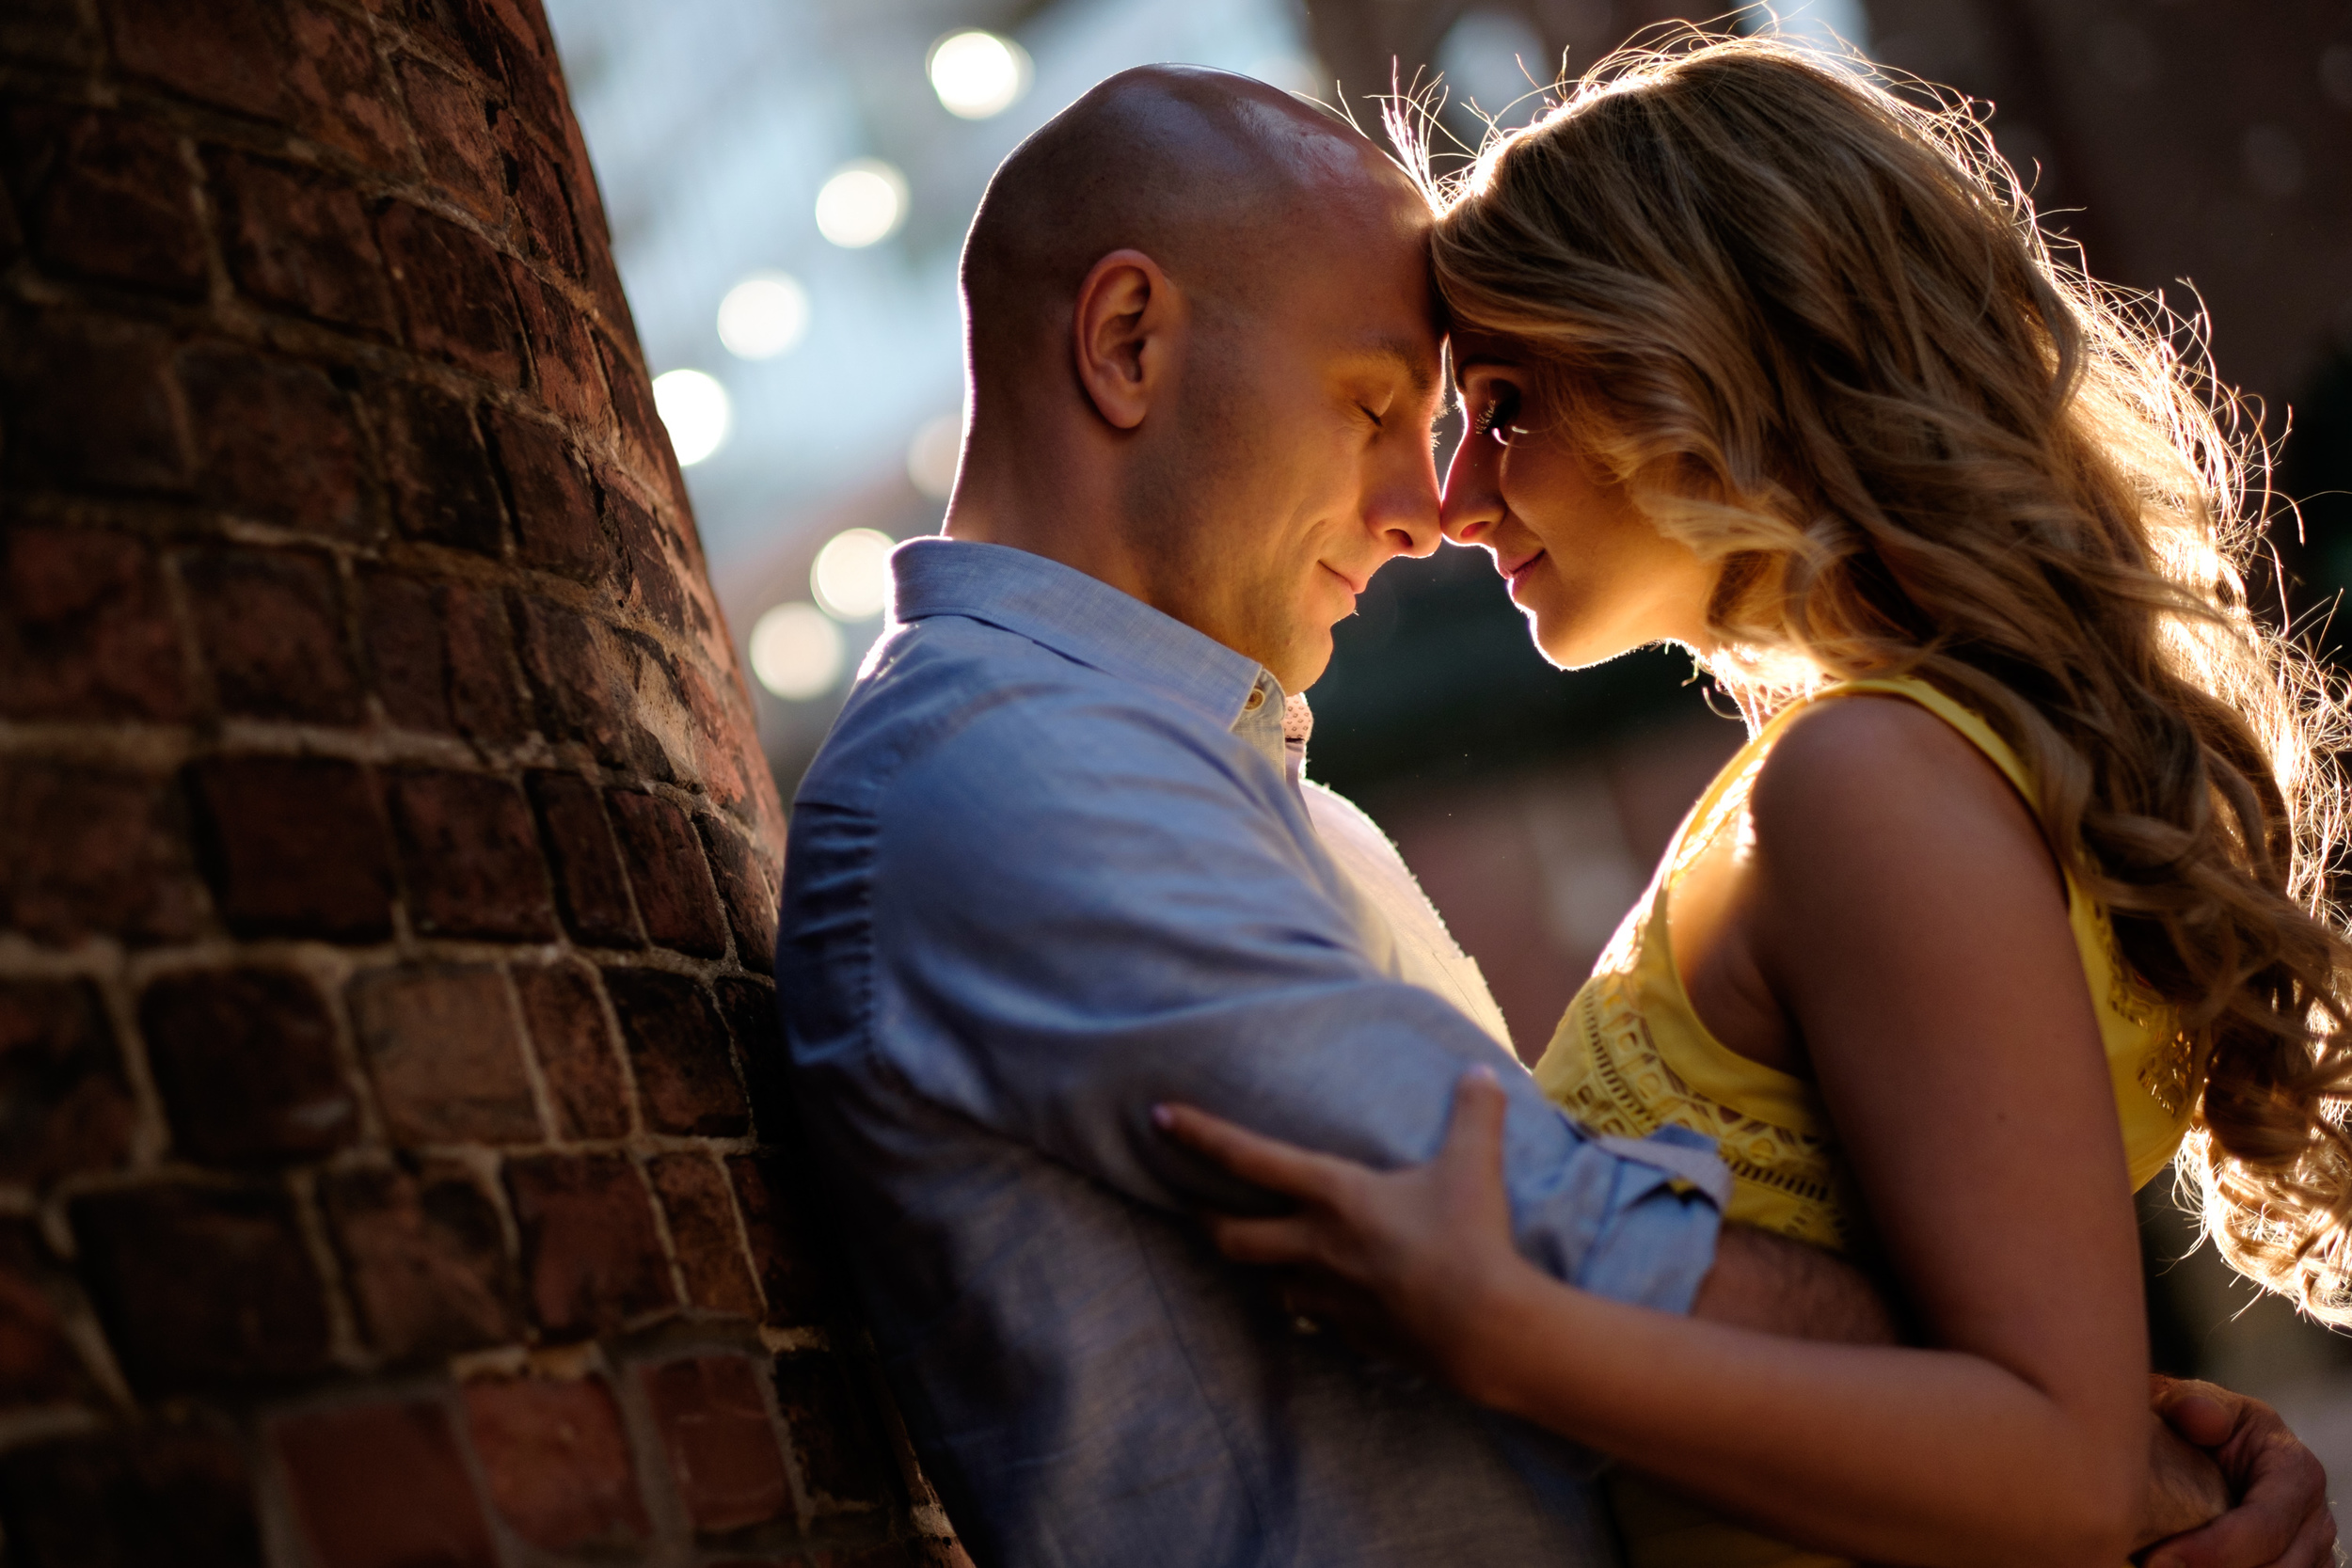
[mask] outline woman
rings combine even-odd
[[[2330,1112],[2352,1086],[2343,1037],[2346,945],[2318,885],[2339,784],[2325,752],[2340,713],[2309,662],[2249,614],[2239,576],[2255,540],[2235,449],[2167,340],[2051,258],[2024,198],[1964,112],[1904,101],[1839,67],[1765,41],[1699,40],[1604,64],[1536,127],[1496,138],[1439,222],[1434,248],[1470,429],[1447,479],[1448,535],[1490,549],[1549,658],[1578,668],[1661,640],[1686,644],[1741,705],[1755,735],[1702,800],[1553,1039],[1536,1076],[1569,1113],[1607,1132],[1685,1125],[1716,1136],[1736,1180],[1729,1217],[1846,1253],[1884,1273],[1928,1349],[1782,1342],[1581,1295],[1516,1257],[1496,1171],[1500,1094],[1466,1079],[1446,1149],[1431,1166],[1386,1175],[1273,1144],[1185,1108],[1166,1109],[1173,1132],[1302,1205],[1291,1217],[1216,1223],[1227,1252],[1360,1287],[1468,1395],[1594,1445],[1665,1483],[1620,1482],[1613,1495],[1634,1564],[2118,1562],[2127,1552],[2146,1463],[2144,1323],[2131,1194],[2180,1154],[2216,1243],[2238,1270],[2331,1322],[2352,1321],[2344,1244],[2352,1147]],[[1811,1549],[1776,1545],[1709,1517],[1680,1497],[1700,1497]]]

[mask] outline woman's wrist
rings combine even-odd
[[[1523,1414],[1525,1350],[1534,1337],[1545,1331],[1539,1299],[1563,1288],[1515,1252],[1459,1285],[1454,1293],[1461,1308],[1455,1323],[1440,1341],[1440,1362],[1452,1386],[1474,1402],[1510,1414]]]

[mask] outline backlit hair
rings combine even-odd
[[[1722,566],[1709,611],[1712,671],[1755,709],[1770,710],[1837,678],[1914,673],[1981,713],[2026,760],[2051,846],[2107,911],[2130,967],[2174,1009],[2204,1085],[2178,1169],[2200,1198],[2205,1228],[2236,1269],[2330,1323],[2352,1323],[2352,1146],[2342,1122],[2352,1082],[2352,956],[2328,880],[2341,840],[2345,705],[2328,673],[2249,608],[2245,582],[2263,533],[2247,482],[2267,456],[2211,372],[2201,332],[2154,302],[2100,286],[2052,252],[2025,192],[1965,102],[1774,41],[1683,32],[1603,60],[1532,127],[1493,135],[1469,170],[1425,183],[1441,211],[1433,244],[1437,278],[1457,324],[1518,341],[1538,367],[1532,410],[1630,491],[1659,529]]]

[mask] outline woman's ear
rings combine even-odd
[[[1093,265],[1077,293],[1073,324],[1073,350],[1078,378],[1101,416],[1116,429],[1132,430],[1141,425],[1155,398],[1166,393],[1186,314],[1181,293],[1155,261],[1139,250],[1122,249],[1106,254]]]

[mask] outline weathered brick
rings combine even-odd
[[[646,1127],[659,1132],[701,1136],[740,1136],[750,1130],[748,1103],[732,1060],[728,1033],[702,985],[691,977],[648,969],[608,969],[604,978],[629,1053]]]
[[[771,969],[776,929],[778,894],[771,889],[749,845],[732,825],[707,815],[695,819],[735,943],[738,959],[745,968],[766,973]]]
[[[703,1309],[757,1318],[762,1308],[736,1217],[732,1189],[713,1158],[701,1152],[660,1156],[648,1162],[647,1172],[667,1217],[691,1305]]]
[[[495,225],[501,219],[505,203],[505,185],[499,150],[480,90],[466,80],[414,55],[402,55],[396,62],[397,74],[429,175],[442,190],[485,221]]]
[[[644,1369],[641,1375],[659,1427],[679,1495],[698,1533],[721,1534],[774,1520],[793,1511],[790,1483],[754,1366],[740,1355],[711,1355],[672,1361]]]
[[[74,1198],[69,1208],[84,1275],[114,1348],[135,1389],[144,1396],[265,1383],[314,1374],[328,1365],[328,1328],[323,1291],[301,1239],[291,1202],[282,1189],[167,1185],[90,1193]]]
[[[199,641],[223,710],[232,715],[331,724],[355,724],[361,714],[361,689],[347,651],[335,569],[321,558],[280,551],[218,550],[193,556],[181,567]]]
[[[15,757],[0,760],[0,818],[9,829],[0,835],[0,924],[42,942],[67,945],[91,934],[114,935],[134,945],[183,939],[193,933],[201,899],[184,847],[184,816],[167,782],[100,768]]]
[[[837,1356],[819,1351],[778,1355],[771,1367],[776,1403],[790,1435],[794,1456],[803,1484],[818,1512],[886,1508],[897,1489],[891,1466],[881,1444],[875,1441],[851,1391],[845,1366]]]
[[[185,716],[189,705],[180,643],[152,550],[143,542],[113,533],[17,525],[0,540],[0,713],[22,718],[140,718],[168,721]]]
[[[341,1171],[321,1182],[323,1198],[366,1340],[379,1354],[395,1362],[434,1357],[520,1338],[518,1286],[493,1201],[462,1168],[429,1168],[420,1176],[402,1169],[375,1167]]]
[[[606,796],[646,934],[658,944],[703,957],[723,957],[727,947],[727,931],[715,889],[697,837],[683,810],[665,799],[639,791],[611,790]]]
[[[590,971],[585,965],[568,961],[546,967],[517,967],[513,973],[530,1036],[556,1112],[559,1136],[565,1138],[613,1138],[626,1135],[630,1127],[628,1085]]]
[[[0,361],[0,391],[5,391],[8,465],[20,477],[107,491],[180,491],[188,487],[194,473],[187,416],[171,369],[175,341],[159,328],[139,322],[69,318],[45,313],[22,330]]]
[[[100,42],[79,0],[17,0],[0,18],[0,47],[19,58],[69,66],[94,65],[102,53]]]
[[[501,1380],[471,1383],[463,1392],[474,1449],[481,1459],[495,1508],[516,1533],[533,1546],[563,1553],[584,1547],[624,1547],[646,1538],[651,1532],[617,1404],[601,1378],[572,1381]]]
[[[282,1418],[274,1424],[270,1439],[288,1478],[295,1513],[319,1568],[492,1568],[498,1561],[489,1528],[467,1475],[450,1414],[440,1403],[419,1401],[317,1411]]]
[[[16,194],[30,245],[40,264],[56,272],[152,290],[183,298],[201,297],[207,282],[202,231],[195,202],[193,173],[183,161],[171,133],[116,114],[80,113],[50,105],[23,105],[10,110],[6,119],[8,183]]]
[[[795,1198],[806,1184],[796,1186],[787,1158],[778,1152],[733,1156],[725,1159],[752,1256],[768,1308],[766,1322],[777,1325],[807,1324],[826,1318],[832,1305],[827,1290],[827,1275],[818,1239]]]
[[[401,530],[408,537],[495,556],[501,553],[504,525],[496,479],[486,451],[467,405],[437,388],[417,382],[386,385],[378,396],[387,475]]]
[[[531,791],[549,849],[549,861],[566,922],[578,941],[590,945],[634,948],[644,943],[630,902],[628,886],[598,789],[576,774],[539,772],[530,775]]]
[[[506,117],[498,127],[499,140],[511,171],[515,202],[535,254],[553,264],[564,276],[578,279],[583,272],[583,251],[571,200],[565,190],[563,167],[536,135],[528,132],[515,117]]]
[[[603,476],[607,515],[630,606],[673,631],[687,627],[687,600],[665,544],[665,529],[654,514],[632,495],[628,485],[612,475]]]
[[[610,394],[622,449],[631,472],[651,488],[673,497],[682,492],[683,483],[673,448],[654,405],[649,376],[634,355],[617,345],[611,337],[601,334],[596,337],[600,361]]]
[[[158,1420],[137,1427],[18,1449],[0,1459],[0,1514],[8,1532],[11,1564],[21,1560],[30,1568],[123,1568],[167,1563],[176,1568],[258,1568],[263,1559],[251,1482],[239,1445],[228,1433]]]
[[[322,6],[299,5],[288,8],[288,36],[293,49],[287,87],[293,100],[294,123],[312,137],[378,167],[398,170],[407,166],[401,119],[382,78],[370,32],[365,24]]]
[[[421,934],[551,939],[556,933],[554,909],[528,801],[514,782],[485,774],[435,770],[394,773],[387,781],[412,924]]]
[[[199,487],[208,499],[242,515],[341,540],[364,536],[358,454],[346,400],[326,373],[313,365],[261,355],[230,344],[208,344],[190,349],[181,357],[180,373],[196,420]]]
[[[676,1306],[669,1263],[660,1246],[648,1194],[637,1169],[622,1155],[555,1155],[507,1161],[504,1173],[522,1243],[525,1287],[532,1316],[548,1335],[567,1339],[615,1330],[646,1314]]]
[[[27,1218],[0,1218],[0,1410],[79,1402],[95,1390],[64,1327],[63,1318],[48,1285],[57,1275],[34,1222]]]
[[[246,1163],[322,1155],[353,1142],[358,1132],[358,1106],[335,1048],[333,1024],[315,988],[306,978],[285,971],[246,969],[171,974],[153,982],[140,997],[139,1017],[150,1060],[180,1151],[199,1162]]]
[[[525,721],[502,597],[491,591],[458,582],[431,582],[391,572],[377,572],[364,578],[362,627],[374,689],[395,725],[489,741],[510,741],[523,735]]]
[[[283,935],[348,940],[374,940],[390,934],[391,877],[388,844],[371,784],[360,767],[342,760],[311,757],[220,757],[192,765],[187,773],[199,810],[199,842],[216,906],[233,931],[246,936]]]
[[[252,115],[269,115],[282,103],[291,57],[279,8],[261,0],[217,0],[199,8],[176,0],[105,0],[105,19],[119,62],[124,70],[206,103]]]
[[[542,730],[553,740],[575,739],[586,745],[600,764],[665,780],[672,774],[663,746],[634,721],[633,655],[607,626],[568,607],[531,595],[517,594],[514,598],[518,646],[524,669],[537,698]]]
[[[353,980],[349,992],[353,1020],[391,1136],[404,1145],[533,1144],[543,1137],[503,978],[494,967],[450,967],[381,971]]]
[[[505,264],[532,362],[533,389],[545,406],[577,425],[593,426],[601,420],[607,404],[592,341],[577,308],[521,261],[509,259]]]
[[[387,208],[377,222],[378,240],[401,303],[409,345],[419,353],[443,360],[510,386],[520,385],[523,362],[519,325],[497,252],[479,236],[451,221],[397,201]]]
[[[392,337],[397,324],[384,260],[358,193],[323,171],[216,150],[206,156],[222,215],[220,236],[229,268],[240,290],[258,301],[374,336]]]
[[[758,980],[723,976],[713,980],[713,992],[735,1042],[736,1057],[743,1075],[756,1134],[767,1144],[783,1146],[795,1141],[795,1128],[789,1102],[789,1082],[773,987]]]
[[[599,519],[596,499],[579,458],[560,431],[504,410],[488,410],[485,415],[516,527],[518,558],[524,562],[593,585],[608,571],[609,553]]]

